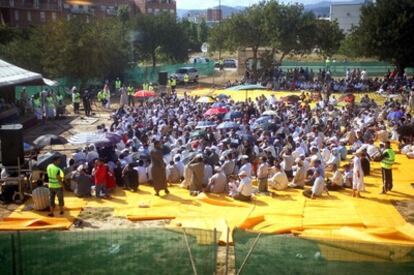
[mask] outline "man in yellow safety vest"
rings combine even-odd
[[[190,80],[190,77],[188,73],[185,73],[183,77],[184,83],[186,87],[189,82]]]
[[[60,211],[60,215],[65,214],[63,209],[64,205],[63,184],[64,174],[61,168],[59,167],[60,163],[60,157],[53,157],[53,163],[49,164],[47,167],[48,182],[48,186],[50,191],[50,211],[49,216],[52,217],[54,216],[55,198],[57,195],[59,204]]]
[[[176,78],[174,77],[170,77],[169,84],[171,88],[171,91],[174,92],[175,92],[176,86]]]
[[[127,88],[128,100],[128,106],[133,106],[135,105],[134,98],[134,89],[130,82]]]
[[[116,92],[118,92],[122,85],[122,83],[120,79],[119,78],[118,76],[117,79],[115,81],[115,86]]]
[[[392,165],[394,164],[395,160],[395,153],[391,148],[390,142],[388,140],[385,144],[385,149],[383,150],[381,164],[383,187],[382,194],[386,194],[387,192],[392,190],[393,186],[392,171]]]
[[[80,94],[76,88],[77,87],[73,87],[72,90],[72,101],[75,115],[79,113],[79,109],[81,98]]]

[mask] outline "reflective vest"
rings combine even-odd
[[[155,88],[151,85],[148,86],[148,91],[153,91],[154,89]]]
[[[47,105],[50,107],[54,107],[54,101],[52,97],[47,97],[46,100]]]
[[[80,103],[80,93],[76,92],[75,91],[72,95],[72,99],[73,103]]]
[[[62,95],[58,95],[57,94],[56,99],[59,105],[62,105],[63,103],[63,96]]]
[[[190,78],[188,74],[185,74],[184,77],[184,82],[189,82]]]
[[[102,90],[98,92],[97,97],[98,101],[102,101],[104,98],[103,91]]]
[[[121,87],[121,81],[120,80],[116,80],[115,83],[115,87],[116,89],[120,89]]]
[[[33,102],[34,108],[41,108],[41,103],[40,99],[33,99]]]
[[[174,78],[170,80],[170,86],[172,87],[176,86],[176,78],[175,80]]]
[[[388,156],[383,159],[382,159],[381,163],[381,167],[385,169],[392,169],[392,166],[395,161],[395,153],[391,148],[384,151],[386,152],[383,153],[387,153]]]
[[[127,91],[128,91],[128,95],[133,96],[134,94],[134,90],[132,86],[128,86]]]
[[[58,173],[63,180],[64,175],[62,170],[59,167],[52,163],[47,166],[47,171],[49,182],[49,188],[60,188],[62,187],[61,184],[57,178]]]

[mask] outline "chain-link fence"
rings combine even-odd
[[[366,70],[369,77],[378,76],[383,77],[388,71],[392,71],[396,68],[392,64],[385,62],[376,61],[364,62],[357,62],[339,61],[327,63],[323,62],[307,62],[291,61],[287,60],[282,62],[281,70],[285,71],[296,68],[306,68],[311,69],[316,73],[320,70],[329,68],[329,69],[334,76],[339,76],[345,77],[346,71],[348,69],[352,70],[355,69]],[[413,68],[407,68],[406,72],[413,74]]]
[[[368,275],[373,274],[413,274],[414,268],[414,247],[391,244],[376,244],[353,241],[327,240],[320,241],[304,239],[290,235],[273,235],[248,232],[243,230],[235,229],[233,235],[235,250],[236,274],[333,274],[338,275],[347,274],[351,275],[360,274]]]
[[[216,256],[217,250],[216,232],[196,229],[185,229],[171,230],[159,228],[155,229],[121,230],[102,231],[46,232],[8,233],[0,234],[0,275],[12,274],[154,274],[214,274],[216,266]]]

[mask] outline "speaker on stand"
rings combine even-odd
[[[18,158],[21,166],[24,162],[24,158],[23,137],[23,126],[20,124],[11,124],[9,125],[2,125],[0,128],[1,155],[1,163],[5,166],[18,166]]]

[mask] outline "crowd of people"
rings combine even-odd
[[[278,91],[282,90],[295,91],[302,90],[319,91],[327,89],[333,92],[345,93],[360,92],[369,92],[376,91],[380,93],[395,94],[408,94],[413,84],[413,77],[408,77],[406,73],[402,74],[395,71],[389,71],[381,78],[370,78],[366,69],[362,68],[347,68],[343,77],[334,77],[332,71],[332,67],[321,68],[315,71],[311,68],[305,67],[300,67],[289,69],[284,71],[279,67],[271,71],[263,73],[261,77],[257,80],[252,73],[246,71],[243,79],[234,81],[234,82],[229,81],[225,83],[225,87],[227,88],[248,83],[258,83],[270,90]]]
[[[399,127],[412,127],[414,121],[407,110],[408,106],[389,97],[381,106],[365,95],[360,102],[353,102],[340,107],[327,93],[315,105],[309,100],[287,102],[277,98],[277,93],[267,98],[263,96],[243,102],[236,102],[224,95],[219,95],[214,103],[199,103],[197,98],[188,96],[178,97],[176,93],[151,100],[141,100],[133,105],[122,99],[122,85],[120,109],[113,113],[111,126],[98,125],[97,133],[111,133],[121,137],[119,142],[97,146],[91,144],[73,154],[65,170],[57,169],[59,163],[54,163],[48,178],[83,197],[94,195],[99,198],[110,198],[111,190],[117,186],[135,191],[143,184],[153,185],[155,195],[159,196],[161,191],[169,193],[168,185],[176,184],[189,190],[190,194],[196,196],[203,192],[226,194],[242,201],[250,201],[254,196],[273,195],[279,191],[291,188],[303,189],[303,195],[315,199],[330,191],[339,192],[344,188],[350,188],[358,198],[365,189],[364,177],[370,174],[370,163],[376,161],[381,163],[383,178],[382,194],[392,191],[392,166],[395,160],[395,153],[391,148],[391,141],[399,141],[404,152],[408,155],[413,154],[414,141],[411,135],[400,136]],[[49,206],[54,206],[54,197],[63,198],[52,186]],[[206,112],[213,108],[218,112]]]

